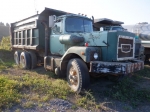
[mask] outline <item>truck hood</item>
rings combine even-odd
[[[75,33],[71,35],[74,35],[79,36],[84,38],[85,41],[83,42],[88,43],[88,46],[107,46],[107,36],[108,32],[106,31],[101,31],[103,32],[99,31],[94,31],[96,32],[88,33]]]

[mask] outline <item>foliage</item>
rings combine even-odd
[[[12,80],[2,75],[0,75],[0,108],[5,107],[9,107],[15,104],[20,102],[21,94],[19,94],[17,87],[19,83],[17,82],[19,81]]]
[[[0,43],[0,50],[5,50],[10,51],[11,50],[10,47],[10,37],[3,37]]]
[[[139,102],[150,101],[150,89],[140,89],[136,84],[133,79],[135,78],[130,79],[132,78],[127,77],[125,78],[120,82],[116,83],[113,83],[115,84],[109,86],[109,90],[108,91],[104,91],[105,96],[109,96],[110,97],[118,100],[127,102],[127,101],[134,107],[138,105],[139,104],[141,103]],[[136,77],[135,75],[134,77]]]
[[[79,106],[83,107],[87,109],[93,109],[93,106],[95,109],[96,105],[95,99],[91,91],[85,91],[84,94],[80,95],[76,95],[76,104]]]

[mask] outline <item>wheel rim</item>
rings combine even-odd
[[[148,58],[149,63],[150,62],[150,58]]]
[[[23,68],[25,67],[25,60],[24,56],[21,56],[21,57],[20,61],[21,59],[20,63]]]
[[[78,82],[79,83],[77,71],[76,72],[75,68],[71,67],[69,71],[69,75],[68,78],[69,84],[73,90],[76,90],[78,86]]]

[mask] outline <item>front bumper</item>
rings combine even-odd
[[[95,61],[91,61],[90,64],[90,71],[88,72],[97,73],[102,73],[117,74],[127,74],[132,73],[136,71],[138,71],[144,69],[144,62],[139,60],[137,60],[133,62],[111,62]]]

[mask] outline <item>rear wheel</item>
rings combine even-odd
[[[15,63],[18,65],[20,64],[20,56],[21,52],[19,51],[15,51],[14,56]]]
[[[29,52],[31,59],[31,69],[32,69],[36,68],[37,64],[37,57],[35,53],[33,52]]]
[[[23,69],[30,69],[31,67],[31,61],[30,54],[27,52],[22,52],[20,56],[20,64]]]
[[[67,67],[67,80],[69,85],[74,92],[78,92],[79,93],[83,90],[89,87],[90,83],[90,79],[88,69],[86,65],[81,59],[75,58],[76,59],[71,59],[68,64]]]

